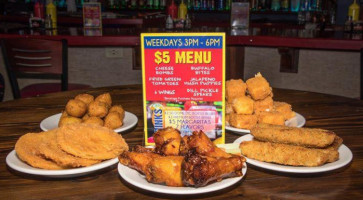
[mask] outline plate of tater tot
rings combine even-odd
[[[277,101],[273,101],[273,92],[267,80],[259,73],[245,82],[241,79],[233,79],[226,81],[226,100],[225,111],[226,129],[238,133],[249,133],[251,128],[260,123],[278,125],[283,125],[293,127],[303,127],[306,121],[304,117],[298,113],[294,112],[291,105],[285,102]]]
[[[132,113],[125,111],[121,105],[113,104],[111,96],[109,93],[104,93],[99,95],[95,97],[91,95],[86,93],[82,93],[69,100],[68,101],[64,109],[61,113],[55,114],[42,120],[40,124],[40,128],[44,131],[50,130],[56,128],[69,124],[82,123],[95,124],[106,127],[112,129],[116,132],[120,132],[125,131],[131,128],[137,124],[138,120],[137,116]]]

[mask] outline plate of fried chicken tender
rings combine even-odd
[[[317,128],[302,128],[263,124],[259,124],[251,129],[251,134],[240,137],[233,143],[240,144],[241,153],[246,157],[247,162],[256,166],[272,170],[284,172],[303,173],[313,173],[329,171],[342,167],[350,163],[353,157],[350,149],[343,144],[343,139],[331,131]]]
[[[85,93],[83,93],[76,96],[68,101],[63,112],[49,117],[43,120],[40,125],[41,129],[44,131],[50,130],[54,128],[61,127],[68,124],[82,123],[91,124],[95,124],[113,129],[117,132],[123,131],[133,127],[138,121],[137,117],[133,114],[124,110],[124,108],[120,105],[113,105],[113,102],[110,93],[104,93],[99,95],[95,97],[92,95]]]
[[[255,77],[248,79],[245,83],[242,79],[234,80],[234,79],[226,81],[226,129],[232,131],[242,133],[249,133],[249,130],[259,123],[262,123],[278,125],[283,125],[295,127],[302,127],[305,123],[305,118],[292,110],[291,105],[285,102],[274,101],[272,89],[266,79],[259,73]]]
[[[119,157],[119,161],[118,170],[121,177],[131,184],[143,189],[155,192],[173,194],[195,194],[209,192],[228,187],[240,181],[246,173],[247,169],[245,158],[239,155],[230,154],[219,148],[201,131],[195,131],[189,136],[181,137],[180,132],[176,129],[169,127],[161,129],[154,133],[155,148],[146,148],[142,146],[136,146],[130,151],[125,151]]]
[[[113,165],[118,162],[118,155],[125,151],[128,151],[128,146],[121,135],[108,128],[93,124],[80,123],[78,124],[71,124],[47,131],[38,133],[29,133],[25,134],[19,138],[15,145],[15,150],[9,153],[6,159],[7,164],[12,168],[23,173],[52,177],[71,177],[84,175]]]

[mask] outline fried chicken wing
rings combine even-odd
[[[184,159],[184,157],[182,156],[159,156],[161,157],[156,157],[151,160],[147,166],[146,173],[145,172],[146,178],[149,182],[150,182],[162,184],[169,186],[179,187],[183,186],[182,176],[181,171],[181,166]]]
[[[156,152],[163,155],[173,155],[175,156],[179,155],[180,144],[182,139],[179,131],[178,130],[171,127],[167,127],[167,128],[160,129],[154,134],[155,148]]]
[[[182,156],[187,154],[189,150],[195,150],[198,154],[216,158],[221,157],[223,157],[228,158],[232,156],[221,149],[219,149],[207,136],[203,131],[194,131],[191,136],[187,136],[183,137],[183,141],[180,150],[181,148],[181,152]]]
[[[183,182],[185,186],[190,186],[199,187],[204,186],[211,182],[220,181],[224,178],[242,176],[242,172],[243,164],[246,160],[240,156],[234,156],[227,158],[222,157],[218,158],[203,156],[196,154],[191,153],[186,156],[182,166]]]

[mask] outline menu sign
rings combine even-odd
[[[102,34],[102,19],[101,8],[101,4],[97,2],[87,2],[83,3],[83,23],[85,32],[89,29],[92,31],[97,30],[101,31],[101,36]]]
[[[165,127],[173,127],[180,131],[182,136],[191,135],[193,131],[203,131],[210,138],[220,143],[224,143],[224,110],[225,50],[225,33],[158,33],[156,34],[141,34],[142,56],[144,107],[145,141],[146,145],[150,145],[154,143],[153,138],[153,134],[158,130]]]

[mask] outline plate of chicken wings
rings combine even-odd
[[[168,127],[157,131],[154,135],[155,148],[147,148],[140,146],[136,146],[130,151],[123,152],[119,157],[118,171],[120,175],[124,180],[133,185],[142,189],[160,193],[173,194],[196,194],[216,191],[233,185],[242,180],[247,171],[247,166],[245,162],[245,158],[239,155],[230,154],[219,148],[201,131],[196,131],[190,136],[181,137],[180,132],[176,129]]]

